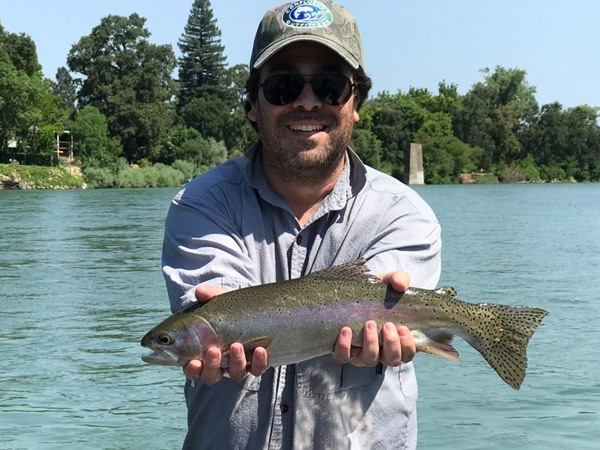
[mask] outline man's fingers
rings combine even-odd
[[[206,352],[201,373],[201,379],[204,385],[213,385],[223,377],[224,371],[220,366],[221,358],[221,351],[215,347],[210,347]]]
[[[393,367],[399,365],[402,361],[403,354],[400,337],[396,326],[392,323],[384,323],[382,330],[383,345],[382,346],[382,352],[380,360],[383,364]]]
[[[202,370],[202,362],[199,360],[191,360],[183,367],[183,371],[187,379],[194,381],[199,377]]]
[[[341,364],[347,363],[351,357],[351,348],[352,332],[349,327],[343,327],[340,331],[334,350],[333,355],[335,361]]]
[[[340,332],[333,354],[335,361],[342,364],[348,362],[359,367],[372,367],[380,362],[388,366],[395,366],[412,361],[416,353],[414,339],[408,328],[401,326],[397,328],[392,322],[385,323],[381,331],[382,341],[380,348],[378,329],[376,322],[372,321],[367,321],[364,326],[362,347],[351,347],[352,330],[345,326]]]
[[[195,288],[195,296],[197,301],[201,302],[205,302],[212,299],[214,297],[229,291],[229,289],[211,285],[202,285]]]
[[[405,272],[400,270],[396,270],[396,271],[383,274],[378,276],[383,282],[389,284],[397,291],[401,292],[405,292],[408,288],[410,284],[410,276]]]
[[[266,349],[262,347],[259,347],[254,350],[252,357],[252,362],[250,368],[250,373],[255,376],[260,376],[268,367],[268,354]]]
[[[375,321],[370,320],[365,323],[363,330],[363,340],[361,349],[356,348],[352,349],[352,364],[359,366],[366,366],[371,367],[376,365],[379,361],[379,345],[378,328]]]
[[[233,343],[230,348],[229,365],[227,369],[227,374],[233,381],[240,381],[244,379],[249,371],[255,376],[260,376],[268,367],[268,355],[267,350],[261,347],[257,348],[253,351],[252,364],[248,366],[244,348],[242,344],[238,343]],[[221,368],[221,352],[215,347],[207,349],[204,361],[196,360],[191,360],[184,366],[183,371],[186,377],[191,381],[201,378],[203,384],[210,385],[214,384],[219,381],[225,374],[225,369]]]
[[[246,377],[247,371],[247,362],[245,353],[243,345],[239,343],[233,343],[230,348],[230,354],[228,372],[231,379],[235,381],[240,381]]]
[[[401,351],[402,355],[401,360],[405,363],[411,362],[414,358],[416,354],[416,347],[413,336],[408,328],[404,326],[400,326],[397,330],[400,339]]]

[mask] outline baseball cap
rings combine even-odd
[[[255,38],[250,63],[250,69],[258,69],[271,57],[280,50],[291,43],[302,41],[310,41],[325,45],[337,53],[349,63],[352,68],[364,67],[364,61],[362,43],[357,24],[354,18],[349,11],[339,4],[325,0],[321,1],[311,0],[299,0],[283,4],[268,11],[260,22]]]

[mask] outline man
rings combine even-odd
[[[407,288],[409,272],[414,286],[435,288],[440,272],[440,228],[432,211],[414,191],[388,176],[365,166],[348,146],[361,103],[366,99],[371,83],[364,71],[362,44],[354,18],[340,5],[324,1],[300,0],[269,10],[259,25],[251,58],[247,108],[249,119],[257,128],[260,140],[241,157],[228,162],[191,181],[174,199],[167,218],[163,256],[163,268],[173,311],[180,309],[193,301],[206,301],[226,290],[295,278],[334,265],[364,257],[370,270],[399,290]],[[351,329],[342,328],[332,356],[327,355],[284,367],[268,368],[268,349],[258,348],[247,362],[241,343],[232,345],[228,374],[220,368],[221,352],[215,348],[209,350],[204,361],[192,361],[183,369],[188,379],[185,389],[188,411],[188,432],[183,448],[218,448],[237,449],[414,448],[416,444],[416,382],[412,362],[416,347],[407,328],[385,324],[380,348],[375,322],[366,321],[362,348],[351,348]]]

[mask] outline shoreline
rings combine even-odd
[[[0,190],[54,190],[87,189],[91,188],[85,182],[83,173],[79,167],[74,165],[66,166],[36,166],[9,164],[0,164]],[[455,185],[511,184],[553,184],[560,183],[569,184],[578,183],[575,179],[565,180],[549,180],[501,182],[493,174],[481,173],[462,173],[456,183],[444,183]],[[140,188],[149,188],[157,186],[149,185],[147,186],[129,186]],[[178,187],[182,184],[178,184],[170,187]],[[120,187],[110,187],[115,190]]]

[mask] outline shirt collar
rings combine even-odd
[[[330,211],[340,210],[345,207],[349,199],[358,194],[362,189],[366,182],[366,167],[355,152],[349,147],[348,147],[343,171],[330,194],[324,199],[323,203],[315,215],[314,220]],[[259,141],[244,152],[247,159],[245,170],[245,175],[250,186],[258,191],[259,195],[266,201],[276,206],[289,210],[287,205],[271,188],[268,182],[262,163],[262,145]]]

